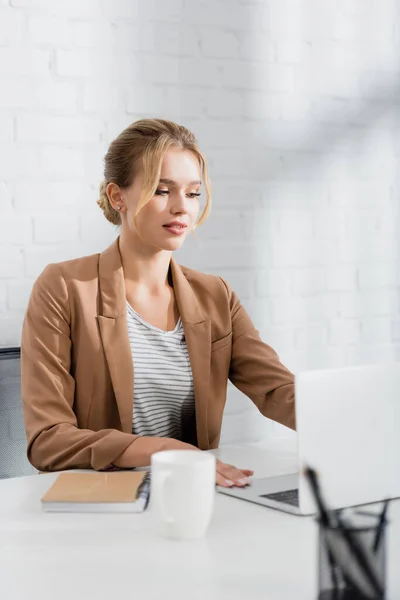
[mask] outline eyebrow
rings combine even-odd
[[[173,180],[165,178],[161,178],[159,181],[159,183],[169,184],[172,185],[176,185],[176,182]],[[188,186],[197,185],[201,185],[201,181],[199,180],[195,180],[190,182],[189,182]]]

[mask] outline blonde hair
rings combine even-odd
[[[165,153],[170,146],[177,146],[194,154],[199,161],[202,177],[206,191],[206,205],[196,225],[203,223],[209,215],[211,208],[211,189],[205,157],[199,149],[194,134],[183,126],[167,120],[159,119],[141,119],[128,126],[110,145],[105,157],[104,180],[100,186],[100,198],[97,202],[103,212],[107,220],[116,225],[121,225],[121,216],[112,206],[106,191],[107,186],[111,181],[121,188],[126,188],[130,186],[139,168],[143,168],[143,188],[134,219],[135,225],[137,216],[142,208],[149,202],[154,195],[158,185],[161,171],[162,163]]]

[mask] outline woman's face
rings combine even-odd
[[[173,251],[181,247],[184,241],[194,228],[199,211],[199,202],[201,179],[200,167],[197,158],[189,152],[177,147],[172,147],[167,150],[163,160],[159,183],[154,196],[141,210],[137,217],[137,225],[140,235],[141,242],[149,246],[168,251]],[[120,191],[124,204],[122,215],[122,226],[130,231],[132,235],[137,236],[133,220],[141,194],[143,182],[143,175],[139,173],[130,187]]]

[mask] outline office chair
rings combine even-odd
[[[36,469],[31,466],[26,456],[26,448],[27,444],[23,418],[21,394],[20,369],[20,348],[0,348],[0,479],[30,475],[37,473]]]

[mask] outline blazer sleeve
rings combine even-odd
[[[28,443],[27,454],[31,464],[40,470],[49,471],[76,468],[84,468],[103,469],[112,463],[130,444],[137,436],[111,429],[94,431],[78,428],[76,417],[73,410],[75,381],[70,372],[71,360],[70,315],[67,287],[59,266],[54,264],[47,267],[34,284],[23,323],[21,347],[21,381],[23,410]]]
[[[249,316],[235,293],[223,279],[227,291],[232,323],[232,353],[229,374],[229,378],[236,387],[252,400],[263,415],[290,428],[295,430],[295,400],[294,375],[281,363],[277,354],[271,347],[262,341]]]

